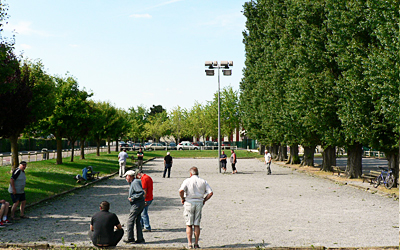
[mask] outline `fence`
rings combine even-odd
[[[385,158],[385,156],[384,152],[378,151],[364,151],[364,156],[371,157],[381,158]]]
[[[52,159],[56,159],[57,157],[57,150],[46,150],[44,151],[25,151],[19,152],[19,161],[27,161],[25,162],[38,161]],[[0,156],[0,166],[11,165],[12,161],[11,153],[1,153]],[[70,149],[63,149],[62,152],[62,156],[63,158],[72,156],[72,150]],[[85,150],[85,154],[95,153],[97,148],[95,147],[88,147],[83,150]],[[80,148],[74,150],[74,156],[80,156]],[[108,147],[104,146],[100,148],[100,152],[107,152],[107,148]]]

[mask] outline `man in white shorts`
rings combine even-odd
[[[198,177],[198,171],[197,167],[192,167],[190,170],[190,178],[184,180],[179,190],[179,194],[181,198],[182,202],[184,206],[184,216],[186,224],[186,231],[188,242],[188,250],[193,248],[192,244],[193,226],[194,230],[195,241],[194,248],[200,248],[198,243],[200,234],[200,224],[202,208],[206,201],[212,197],[213,193],[211,188],[205,180]]]
[[[128,155],[125,148],[124,147],[123,151],[120,152],[118,156],[119,166],[120,166],[119,169],[119,176],[122,178],[125,173],[126,163],[126,161],[128,157]]]

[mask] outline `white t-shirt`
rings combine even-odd
[[[184,180],[179,190],[183,190],[185,193],[185,200],[188,202],[196,202],[203,201],[205,196],[206,195],[212,192],[212,190],[206,180],[200,178],[196,175],[192,175],[191,177]]]
[[[126,152],[122,151],[123,152],[120,152],[118,156],[119,158],[119,162],[126,162],[127,157],[128,159],[128,154]]]
[[[265,154],[265,162],[268,163],[270,162],[271,158],[271,154],[268,152],[269,153]]]

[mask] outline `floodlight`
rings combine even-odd
[[[211,66],[212,67],[213,66],[213,62],[211,61],[206,61],[205,64],[205,66]]]
[[[220,66],[223,67],[228,68],[229,66],[229,65],[228,61],[221,61]]]
[[[233,66],[233,61],[229,61],[229,66]]]
[[[232,70],[228,69],[223,69],[222,72],[223,70],[223,75],[226,76],[231,76],[232,74]]]
[[[205,70],[206,74],[206,76],[214,76],[214,70],[210,69],[209,70]]]

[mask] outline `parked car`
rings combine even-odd
[[[138,149],[143,148],[143,145],[140,143],[135,143],[134,146],[134,150],[140,150]]]
[[[197,146],[193,145],[193,143],[186,141],[184,141],[180,143],[177,146],[177,150],[199,150],[199,146]]]
[[[121,150],[126,149],[128,152],[131,148],[130,145],[127,143],[120,143],[119,146],[119,151],[123,151]]]
[[[221,143],[221,147],[224,149],[230,149],[230,145],[231,146],[229,142],[225,142],[225,141]]]
[[[147,145],[146,146],[145,144],[144,149],[149,151],[152,150],[161,150],[165,149],[165,146],[160,143],[152,143]]]
[[[197,146],[201,147],[199,146],[204,146],[204,143],[199,141],[195,142],[193,142],[193,145]]]
[[[210,141],[206,141],[205,144],[204,149],[209,149],[213,150],[211,149],[216,149],[218,145],[218,143],[216,142]]]
[[[169,142],[168,149],[176,150],[177,148],[177,147],[176,143],[172,142],[170,144]]]

